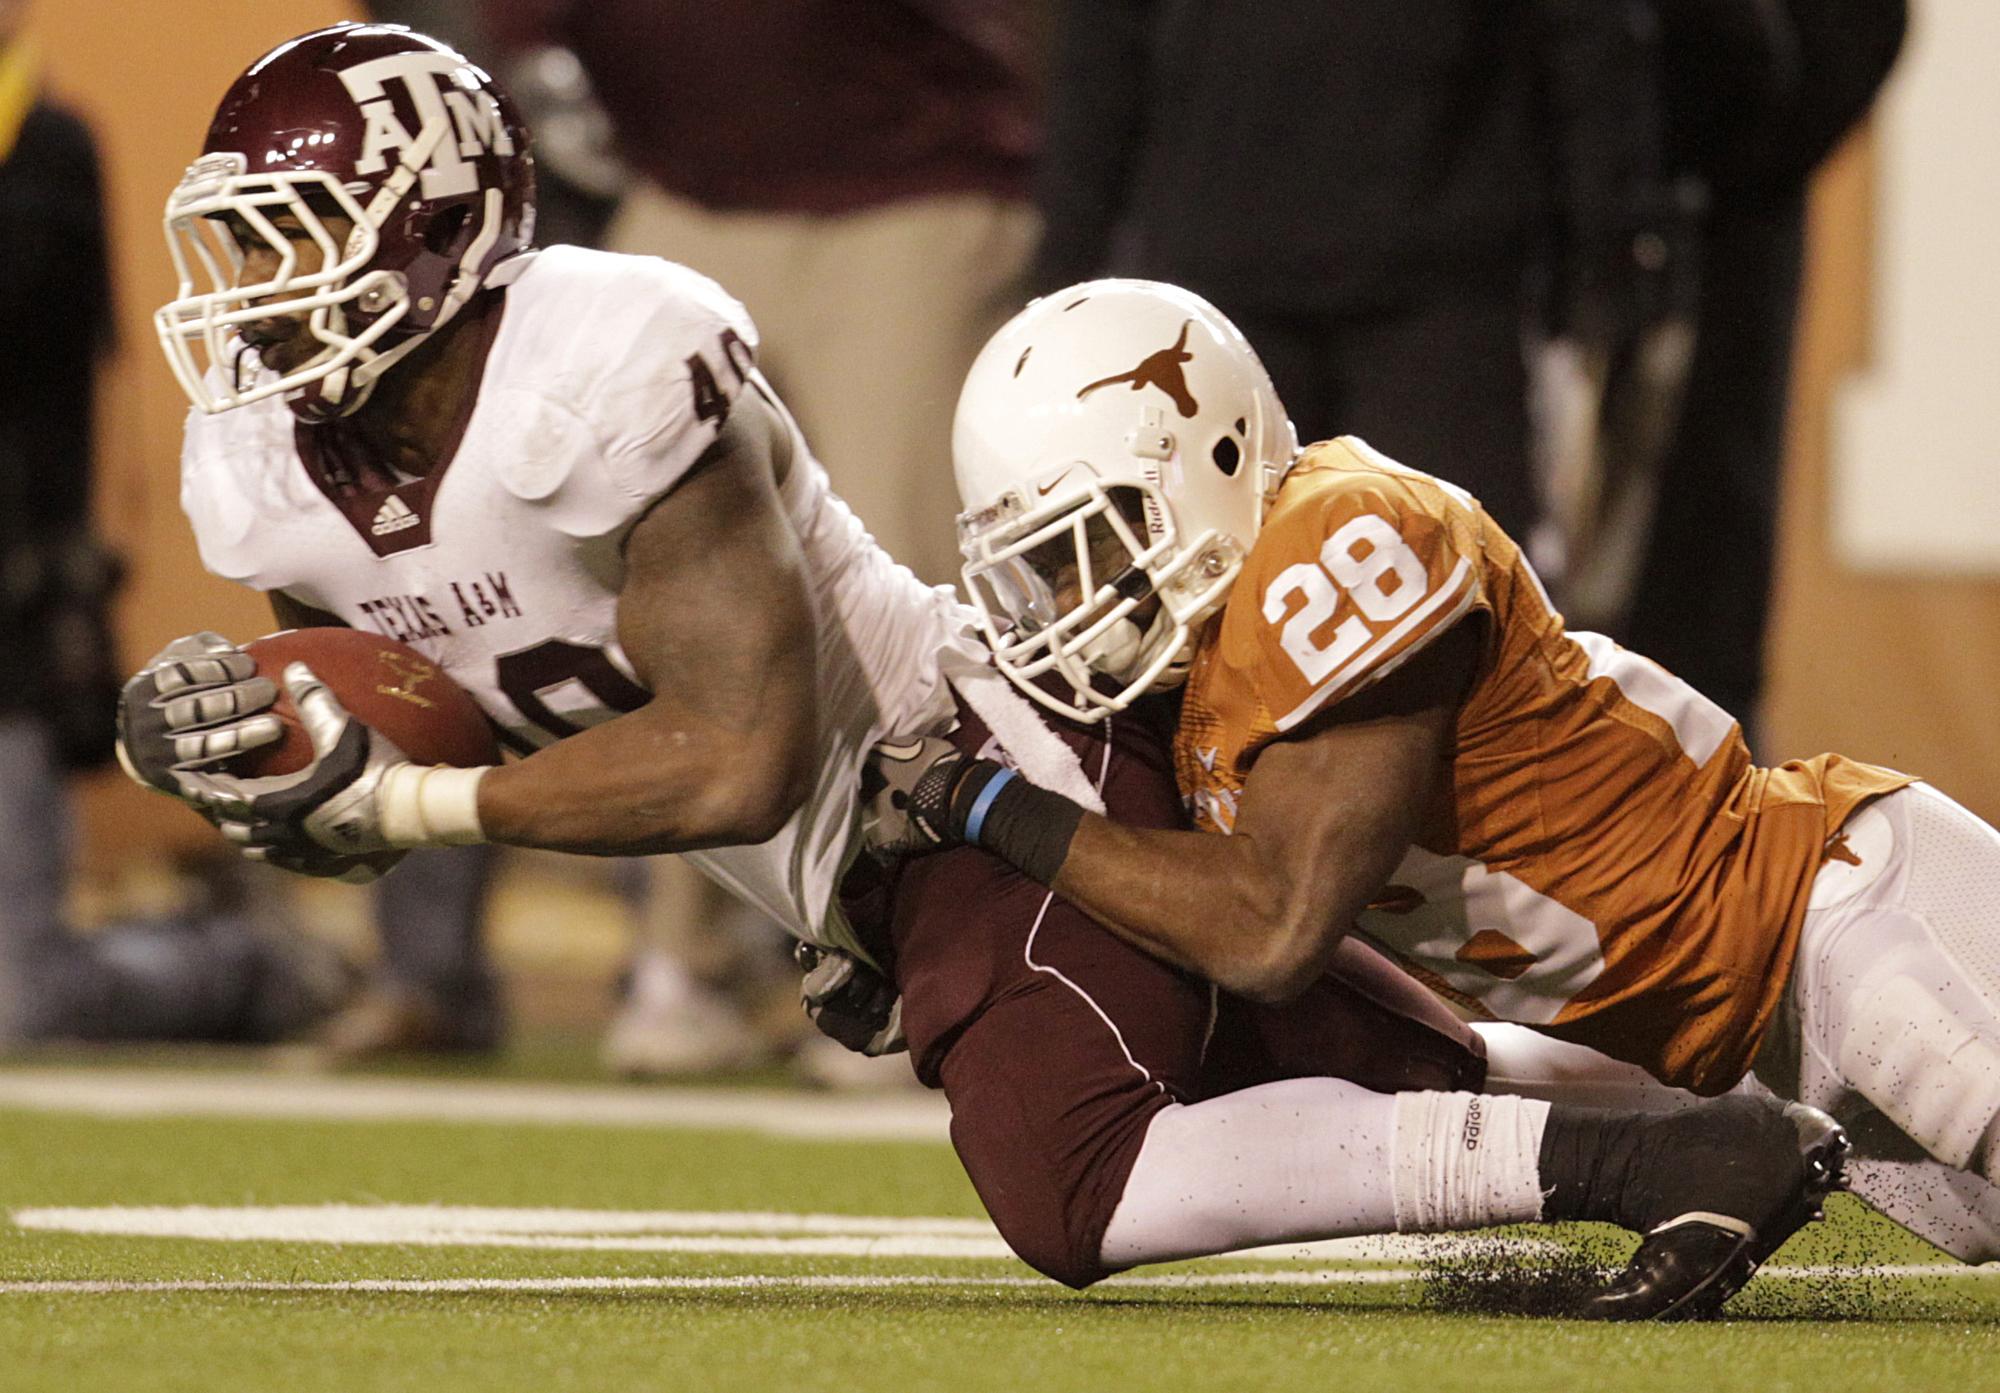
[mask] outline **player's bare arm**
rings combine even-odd
[[[1441,804],[1457,707],[1481,654],[1484,624],[1476,619],[1461,622],[1388,677],[1262,751],[1243,788],[1233,836],[1121,825],[1017,777],[995,763],[947,755],[897,778],[926,834],[944,843],[964,840],[987,848],[1054,889],[1130,943],[1252,1000],[1285,1000],[1321,978],[1354,917],[1375,896]]]
[[[625,549],[627,574],[618,604],[618,640],[653,696],[648,705],[489,772],[479,788],[479,815],[485,834],[493,841],[589,854],[634,855],[761,841],[773,836],[806,796],[815,765],[815,625],[799,544],[780,506],[776,486],[790,444],[778,412],[753,391],[736,403],[718,439],[695,468],[634,527]]]
[[[225,836],[259,857],[292,864],[327,851],[348,859],[411,846],[491,841],[589,854],[647,854],[768,840],[809,792],[816,732],[814,615],[798,543],[779,505],[777,485],[789,460],[787,427],[776,407],[748,395],[692,469],[634,525],[622,548],[627,571],[619,592],[618,632],[638,675],[660,693],[645,705],[514,764],[465,769],[414,764],[392,741],[353,717],[305,664],[289,665],[283,682],[315,749],[313,761],[301,774],[251,779],[197,768],[182,775],[175,788],[218,822]],[[666,603],[674,588],[705,603]]]
[[[1051,886],[1127,941],[1242,996],[1263,1000],[1288,1000],[1320,978],[1354,917],[1381,889],[1436,807],[1448,766],[1453,719],[1479,651],[1482,623],[1464,621],[1383,682],[1261,753],[1244,787],[1233,836],[1131,827],[1091,814],[1083,817]]]

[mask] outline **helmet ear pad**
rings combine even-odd
[[[484,219],[475,199],[468,197],[424,208],[410,206],[397,210],[397,236],[424,249],[425,255],[413,262],[405,274],[411,303],[406,323],[412,330],[434,329],[465,272],[461,266],[468,249],[481,231]]]
[[[463,253],[472,236],[472,222],[471,209],[461,202],[442,208],[418,229],[413,229],[433,255],[456,261]]]

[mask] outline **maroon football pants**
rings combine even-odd
[[[914,1067],[925,1084],[944,1088],[953,1109],[952,1139],[965,1169],[1000,1232],[1025,1261],[1055,1279],[1080,1288],[1105,1276],[1100,1244],[1155,1113],[1167,1106],[1290,1077],[1334,1076],[1378,1090],[1476,1088],[1484,1078],[1484,1060],[1476,1036],[1427,992],[1364,943],[1348,940],[1332,973],[1303,997],[1275,1008],[1229,997],[1121,942],[1068,903],[985,852],[963,848],[906,863],[887,888],[874,919],[887,927]],[[1185,826],[1164,734],[1129,714],[1088,728],[1060,726],[1116,821],[1147,826]],[[970,752],[992,752],[985,727],[963,709],[957,742]]]

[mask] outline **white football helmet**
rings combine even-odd
[[[1176,286],[1139,280],[1099,280],[1035,300],[991,339],[972,366],[957,406],[953,441],[964,579],[1000,668],[1034,700],[1074,720],[1095,721],[1184,680],[1201,624],[1222,606],[1272,498],[1298,450],[1294,430],[1264,368],[1243,335],[1208,302]],[[1071,690],[1066,697],[1036,681],[1053,671]]]

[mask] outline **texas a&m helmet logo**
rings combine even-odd
[[[432,51],[396,52],[340,69],[337,76],[359,107],[365,124],[353,172],[362,176],[377,175],[389,167],[392,155],[405,160],[427,143],[432,146],[421,171],[422,197],[437,198],[468,194],[478,189],[478,175],[470,160],[487,153],[513,157],[517,148],[496,99],[470,79],[466,63],[456,54]],[[398,115],[392,84],[414,110],[419,127],[414,134]]]

